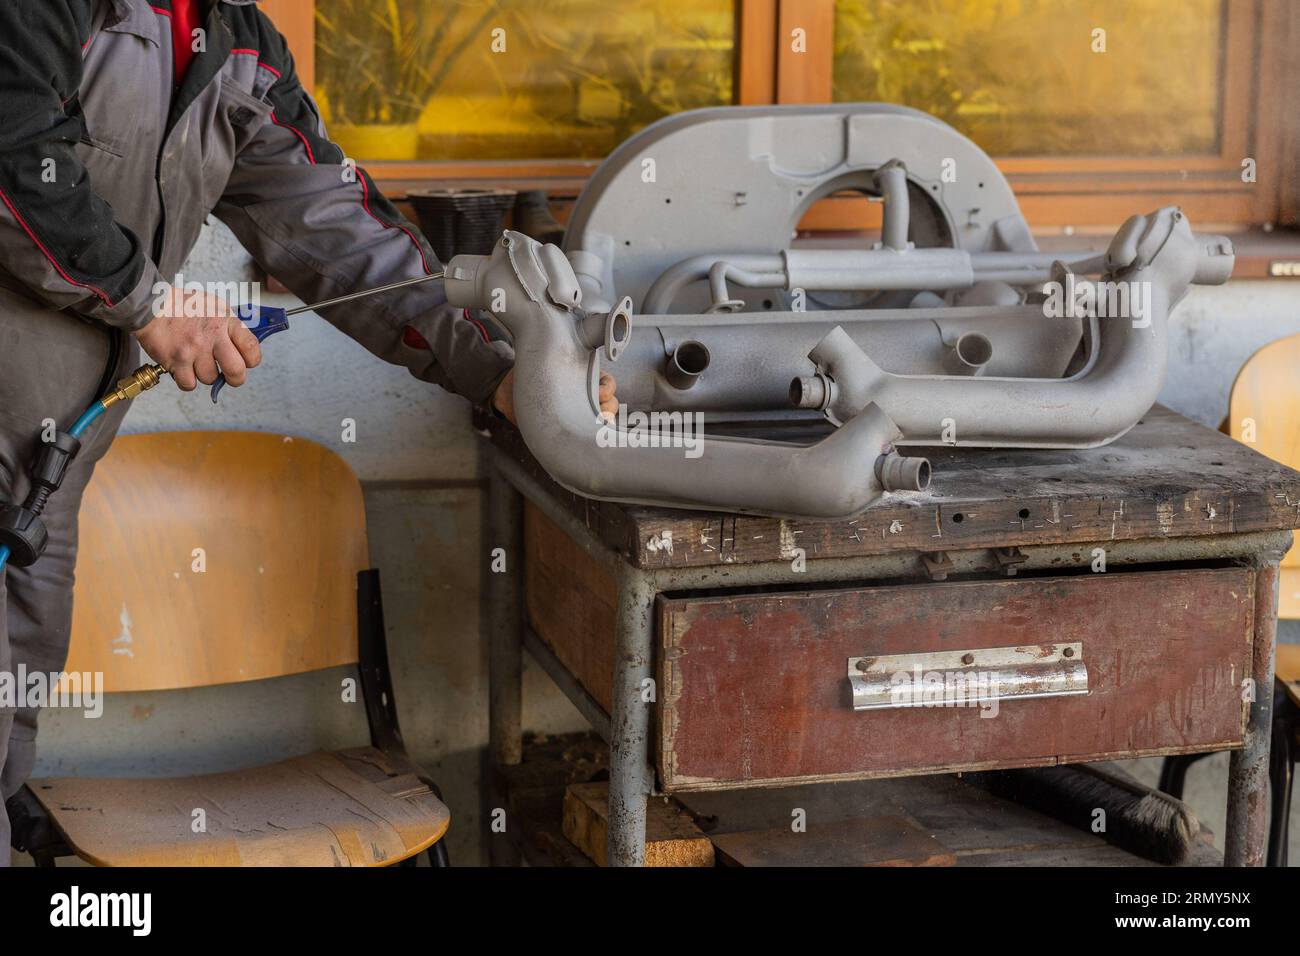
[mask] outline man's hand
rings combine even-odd
[[[229,305],[219,298],[199,291],[188,292],[173,287],[153,320],[134,334],[143,350],[169,373],[183,391],[193,391],[199,382],[208,385],[215,383],[219,374],[224,374],[229,385],[237,387],[245,382],[247,369],[256,367],[261,361],[260,345],[253,333],[242,324]]]
[[[513,423],[517,424],[514,408],[513,385],[515,373],[513,367],[500,382],[492,399],[493,407]],[[618,402],[616,396],[616,382],[613,376],[602,371],[599,382],[599,398],[602,417],[611,422],[617,417]]]
[[[616,381],[612,375],[606,372],[602,372],[599,379],[598,394],[602,418],[611,423],[616,420],[618,411],[619,403],[616,396]]]

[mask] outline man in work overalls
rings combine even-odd
[[[29,489],[27,470],[47,418],[64,428],[110,385],[139,364],[141,349],[186,391],[215,381],[219,371],[236,386],[260,360],[259,344],[223,301],[200,292],[157,291],[181,270],[209,213],[224,221],[261,267],[309,303],[437,271],[440,266],[425,239],[327,137],[317,108],[298,80],[285,41],[252,0],[5,0],[0,5],[0,501],[21,502]],[[325,312],[325,318],[377,356],[469,399],[509,411],[512,349],[446,303],[439,283],[395,290]],[[67,660],[79,504],[95,462],[108,450],[126,409],[121,402],[96,422],[44,516],[51,540],[45,555],[29,568],[8,567],[0,578],[0,672],[56,672]],[[0,786],[7,801],[20,789],[34,765],[35,708],[0,709]],[[0,811],[0,866],[8,863],[9,821]]]

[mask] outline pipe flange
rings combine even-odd
[[[607,316],[605,321],[604,348],[606,356],[610,362],[616,362],[631,339],[633,323],[632,312],[632,299],[626,295]]]

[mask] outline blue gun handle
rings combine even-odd
[[[253,307],[248,305],[240,305],[237,311],[240,320],[252,331],[259,342],[263,342],[267,338],[275,333],[288,330],[289,322],[285,309],[268,306]],[[219,394],[227,383],[224,374],[220,374],[211,389],[210,395],[213,403],[217,403]]]

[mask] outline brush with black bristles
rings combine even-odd
[[[1163,792],[1144,785],[1120,771],[1097,765],[1075,765],[963,774],[963,778],[993,794],[1030,807],[1092,833],[1096,809],[1104,810],[1105,829],[1097,835],[1118,847],[1160,863],[1177,865],[1185,860],[1195,844],[1202,827],[1189,805]]]

